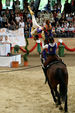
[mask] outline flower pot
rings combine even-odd
[[[12,61],[12,68],[18,68],[19,66],[19,62],[17,61]]]
[[[24,66],[28,66],[28,61],[24,61]]]

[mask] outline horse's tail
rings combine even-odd
[[[65,81],[66,77],[65,79],[66,74],[65,73],[62,69],[58,68],[56,71],[57,78],[60,84],[59,86],[60,96],[62,100],[62,101],[66,101],[65,100],[67,93],[67,87],[65,82],[66,80]]]

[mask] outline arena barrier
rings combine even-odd
[[[64,45],[64,48],[69,51],[74,52],[75,52],[75,48],[70,48],[63,42],[62,41],[62,45]],[[29,54],[31,52],[37,47],[38,43],[37,43],[29,50]],[[20,46],[20,50],[26,53],[26,50],[21,47]],[[60,43],[59,41],[57,44],[57,49],[59,47]],[[40,41],[40,45],[42,48],[42,43]],[[13,49],[13,48],[12,47],[12,49]]]

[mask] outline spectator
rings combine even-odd
[[[11,25],[9,23],[8,18],[5,25],[6,26],[4,27],[9,29]]]
[[[10,13],[8,7],[5,11],[6,16],[9,20],[10,16]]]
[[[27,24],[25,24],[25,30],[24,28],[25,37],[28,38],[29,36],[29,30]]]
[[[56,24],[56,31],[57,37],[60,37],[61,35],[61,27],[59,23],[57,26]]]
[[[40,25],[43,25],[46,19],[43,14],[40,19]]]
[[[71,0],[72,4],[71,2],[72,6],[72,13],[73,11],[75,15],[75,0]]]
[[[2,28],[2,18],[0,14],[0,28]]]
[[[61,14],[61,8],[62,6],[60,2],[58,2],[57,11],[58,13],[58,10]]]
[[[27,20],[27,13],[28,15],[27,10],[25,10],[24,12],[23,10],[23,14],[24,22],[28,21]]]
[[[18,13],[15,18],[16,22],[19,23],[21,19],[21,18]]]
[[[61,17],[61,15],[60,10],[59,12],[58,10],[57,17],[59,21]]]
[[[23,18],[23,11],[20,11],[19,14],[19,16]]]
[[[69,33],[69,37],[73,37],[74,28],[72,23],[71,22],[68,29]]]
[[[55,10],[53,14],[54,18],[58,17],[57,16],[57,14]]]
[[[50,13],[50,21],[53,27],[54,25],[55,27],[55,21],[53,15],[53,13]]]
[[[10,14],[13,15],[15,14],[11,8]]]
[[[2,17],[3,26],[5,27],[5,25],[7,21],[7,18],[5,13]]]
[[[0,0],[0,14],[1,16],[2,6],[2,0]]]
[[[65,16],[64,15],[60,18],[59,22],[61,26],[63,25],[66,20]]]
[[[72,21],[72,19],[71,14],[68,14],[68,17],[66,17],[67,20],[70,24]]]
[[[0,45],[3,41],[3,36],[0,36]]]
[[[51,11],[50,2],[49,0],[48,1],[48,5],[47,3],[45,7],[44,7],[46,11],[50,12]]]
[[[22,28],[26,27],[25,26],[23,19],[24,18],[21,18],[19,23],[19,27]]]
[[[12,9],[13,7],[13,11],[15,14],[15,5],[16,5],[14,1],[15,0],[13,0],[13,4]]]
[[[15,5],[15,10],[20,11],[20,1],[18,0],[16,0]]]
[[[58,5],[54,4],[53,9],[53,11],[57,12],[57,6]]]
[[[9,19],[9,21],[10,25],[12,21],[16,22],[15,17],[15,16],[16,15],[12,14]]]
[[[75,16],[74,14],[72,22],[75,23]]]
[[[56,11],[54,11],[53,15],[54,17],[55,23],[55,25],[58,20]]]
[[[41,18],[39,14],[38,17],[37,16],[36,20],[39,25],[41,25]]]
[[[70,14],[72,12],[71,8],[72,10],[71,3],[68,3],[68,0],[66,0],[66,1],[64,5],[65,16],[66,18],[66,14]]]
[[[17,28],[16,24],[12,19],[11,24],[9,27],[10,30],[15,30]]]

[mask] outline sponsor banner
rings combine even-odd
[[[8,30],[7,28],[4,28],[0,29],[0,43],[6,42],[11,43],[12,47],[14,47],[16,45],[22,46],[26,46],[26,42],[24,36],[24,29],[22,28],[17,29],[19,30]]]

